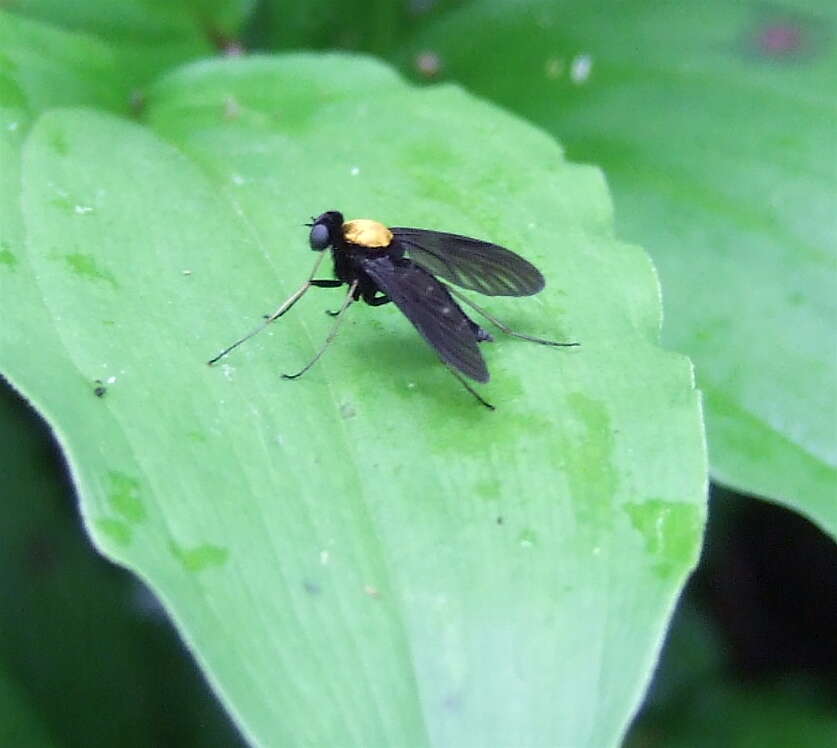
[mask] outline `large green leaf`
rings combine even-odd
[[[688,361],[658,348],[660,309],[656,278],[644,252],[614,239],[608,195],[597,170],[567,164],[551,138],[450,86],[420,93],[377,63],[338,56],[292,56],[192,66],[160,83],[150,94],[146,116],[156,132],[91,110],[55,110],[42,116],[25,142],[21,168],[23,223],[10,237],[0,280],[4,311],[0,368],[49,420],[69,460],[87,526],[100,549],[147,580],[159,594],[235,718],[252,741],[267,745],[609,745],[617,741],[643,693],[675,597],[698,552],[704,512],[705,466],[699,406]],[[291,315],[212,370],[204,361],[297,287],[313,262],[302,223],[311,214],[332,207],[394,223],[432,226],[489,237],[520,251],[544,269],[548,290],[531,300],[491,299],[491,310],[522,330],[582,341],[579,350],[550,349],[504,338],[484,348],[494,378],[484,392],[499,408],[490,413],[462,391],[395,309],[357,308],[329,354],[299,383],[278,378],[309,357],[331,324],[322,310],[339,303],[339,292],[315,291]],[[103,398],[92,394],[97,378],[108,388]]]
[[[695,360],[699,385],[706,395],[711,465],[715,478],[745,491],[782,500],[837,534],[837,349],[834,344],[837,304],[834,127],[837,110],[837,58],[829,29],[835,21],[833,2],[788,2],[782,6],[741,4],[720,0],[700,4],[628,2],[618,3],[479,0],[448,16],[398,52],[408,68],[421,50],[433,50],[447,75],[541,124],[566,143],[570,157],[601,164],[614,188],[619,232],[646,245],[660,268],[666,309],[665,340]]]

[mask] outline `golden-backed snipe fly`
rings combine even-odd
[[[348,285],[348,291],[339,310],[329,313],[336,317],[333,327],[316,355],[298,372],[282,376],[292,380],[302,375],[318,360],[335,337],[350,305],[361,298],[367,305],[378,306],[392,302],[400,309],[466,389],[482,404],[493,409],[460,375],[481,383],[489,381],[489,373],[478,347],[478,343],[494,340],[490,334],[466,315],[454,297],[483,316],[507,334],[540,344],[555,346],[576,346],[574,342],[556,342],[515,332],[456,290],[438,279],[442,278],[463,288],[491,296],[526,296],[541,292],[545,284],[542,274],[529,262],[506,248],[484,241],[454,234],[413,228],[388,227],[374,220],[360,219],[345,221],[339,211],[327,211],[307,225],[310,229],[309,241],[311,249],[320,253],[308,278],[286,301],[257,328],[222,351],[207,363],[211,365],[284,314],[312,287],[332,288]],[[327,247],[331,249],[335,279],[315,279]]]

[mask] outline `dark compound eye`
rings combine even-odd
[[[312,227],[309,238],[310,245],[311,249],[320,251],[325,249],[329,245],[330,241],[329,229],[325,224],[317,223]]]

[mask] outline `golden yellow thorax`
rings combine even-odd
[[[342,229],[345,240],[356,245],[371,248],[381,248],[389,246],[393,237],[391,232],[383,223],[368,219],[355,219],[343,223]]]

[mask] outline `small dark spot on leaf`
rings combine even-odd
[[[798,306],[804,303],[806,297],[804,293],[798,290],[789,294],[787,298],[788,302],[789,303],[794,306]]]
[[[460,711],[462,707],[462,697],[458,694],[449,694],[442,699],[442,706],[449,711]]]
[[[111,487],[108,493],[109,501],[114,510],[129,522],[136,523],[143,521],[146,515],[145,508],[140,497],[140,484],[138,480],[124,473],[115,470],[107,472]]]
[[[96,386],[94,388],[94,392],[95,396],[100,398],[104,397],[107,392],[107,388],[104,385],[101,380],[97,379],[95,381]]]
[[[669,501],[657,498],[649,498],[641,502],[624,504],[622,508],[628,516],[634,529],[639,532],[644,541],[645,549],[650,558],[654,570],[660,577],[665,578],[681,569],[694,556],[703,527],[704,518],[699,508],[693,504]]]
[[[311,595],[314,596],[321,594],[322,590],[320,586],[316,583],[306,579],[303,583],[303,587],[306,592]]]
[[[74,204],[67,194],[62,194],[48,200],[50,204],[63,209],[69,213],[72,213],[74,209]]]
[[[115,289],[119,286],[116,280],[110,272],[98,266],[95,259],[92,255],[77,252],[64,254],[64,259],[73,272],[82,277],[107,282],[111,284]]]
[[[96,527],[105,535],[119,545],[124,547],[130,544],[132,537],[132,528],[126,523],[116,519],[110,518],[100,518],[95,521]]]
[[[203,544],[190,548],[186,548],[171,540],[170,547],[173,554],[187,571],[194,572],[200,572],[210,567],[223,565],[229,557],[229,551],[222,547],[211,544]]]
[[[18,260],[5,241],[0,244],[0,265],[4,265],[10,268],[14,269],[18,262]]]
[[[50,133],[47,138],[47,141],[51,148],[57,153],[62,156],[66,156],[69,152],[69,147],[65,136],[63,132],[55,130]]]
[[[504,522],[504,518],[501,516],[497,516],[496,521],[497,524],[499,525],[503,525]]]

